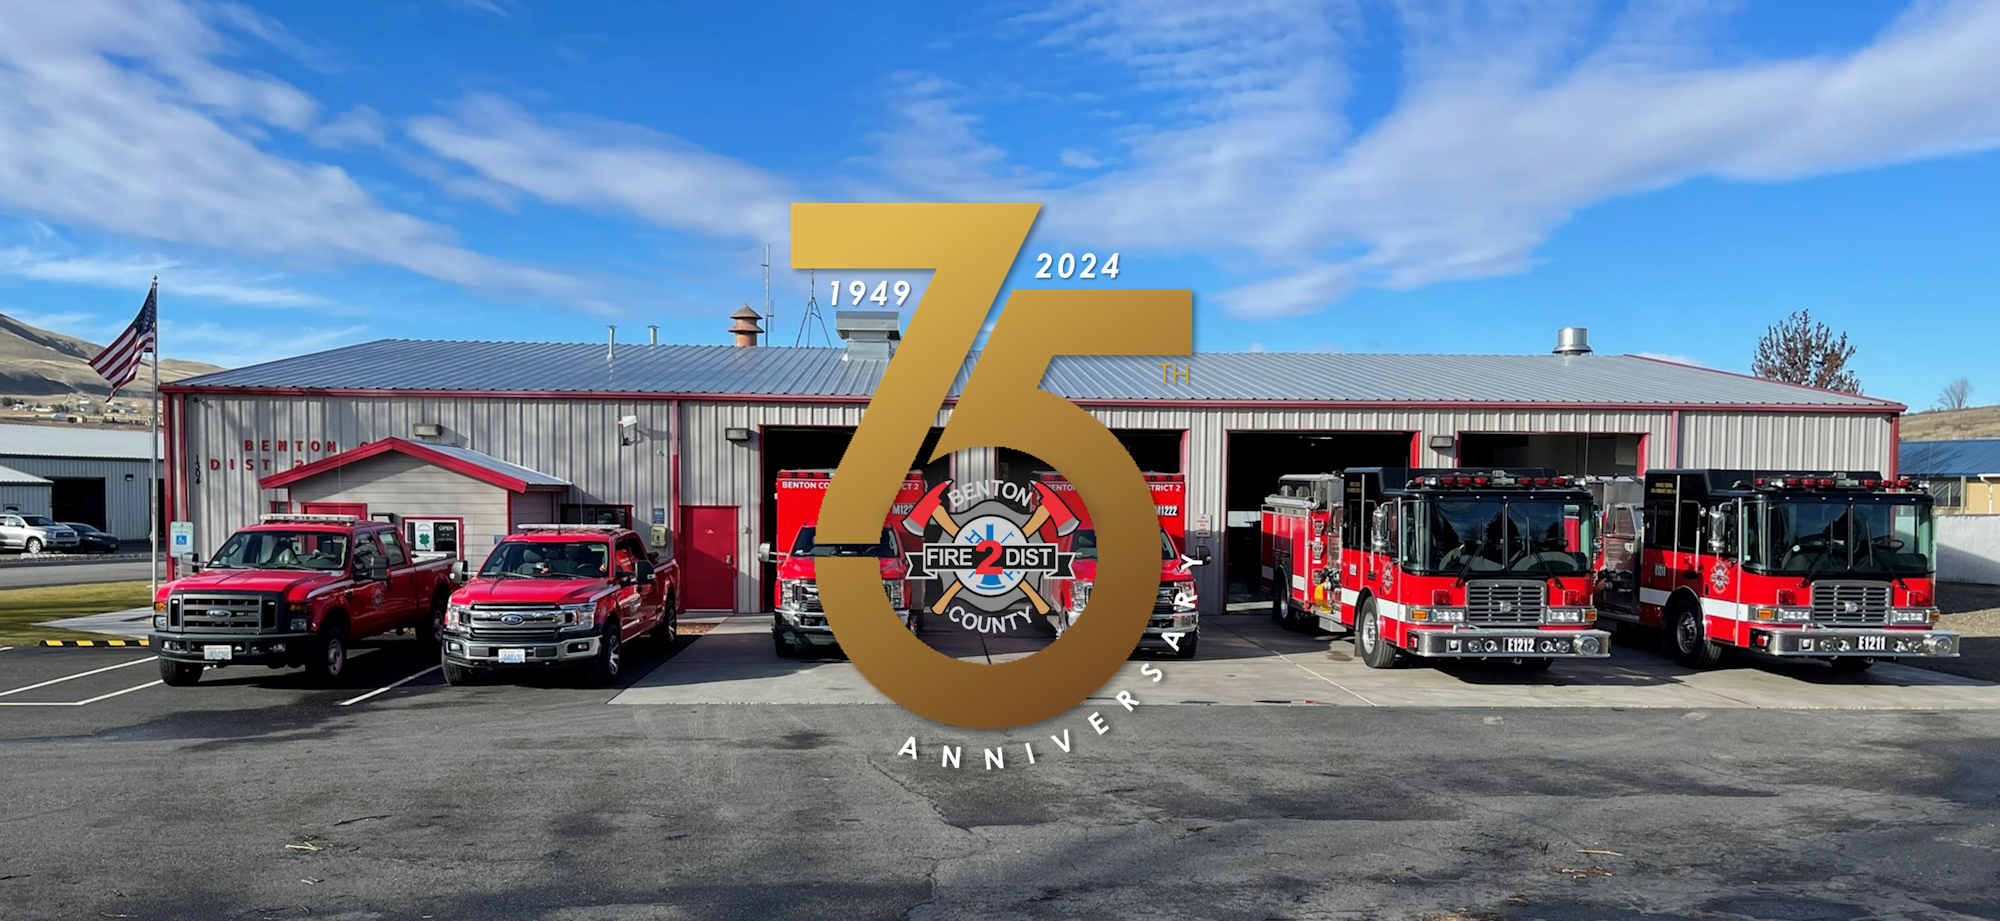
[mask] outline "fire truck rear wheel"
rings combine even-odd
[[[1670,648],[1676,661],[1685,666],[1697,669],[1713,668],[1721,658],[1723,648],[1706,638],[1704,619],[1700,610],[1690,605],[1683,604],[1675,609],[1670,629]]]
[[[1284,572],[1280,571],[1275,574],[1270,615],[1274,622],[1284,622],[1287,614],[1286,610],[1289,593],[1289,580]]]
[[[1384,669],[1396,667],[1400,658],[1400,651],[1383,637],[1374,599],[1370,598],[1363,605],[1357,617],[1355,645],[1364,664],[1371,668]]]
[[[1834,671],[1844,673],[1856,673],[1868,670],[1876,661],[1871,657],[1838,657],[1829,659],[1829,664]]]

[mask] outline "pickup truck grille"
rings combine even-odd
[[[276,629],[279,605],[275,596],[249,593],[190,593],[172,595],[169,599],[169,628],[195,632],[249,633]]]
[[[1540,625],[1548,591],[1545,583],[1537,581],[1474,580],[1467,584],[1467,623],[1481,626],[1521,626]]]
[[[805,612],[814,613],[819,613],[823,612],[816,580],[801,580],[801,607]]]
[[[1151,612],[1156,615],[1174,613],[1174,599],[1176,595],[1176,586],[1169,584],[1162,584],[1158,590],[1155,604]]]
[[[1815,624],[1834,626],[1868,626],[1883,625],[1888,622],[1890,603],[1890,585],[1881,582],[1821,581],[1813,584],[1811,591],[1811,609]]]
[[[552,640],[563,622],[564,615],[556,608],[546,605],[475,605],[471,612],[469,627],[470,639],[477,641],[503,641]],[[520,618],[518,623],[507,623],[514,618]]]

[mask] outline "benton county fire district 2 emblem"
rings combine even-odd
[[[1719,561],[1714,564],[1709,575],[1709,581],[1713,589],[1717,592],[1721,592],[1727,589],[1730,581],[1730,573],[1727,563]]]
[[[1058,541],[1074,532],[1080,521],[1058,494],[1039,482],[1025,484],[996,480],[973,482],[957,489],[950,479],[930,490],[904,520],[905,530],[922,534],[935,524],[943,540],[923,543],[921,552],[908,554],[911,580],[929,580],[935,586],[925,594],[933,599],[924,609],[970,631],[991,634],[1024,632],[1053,633],[1049,580],[1073,578],[1071,567],[1075,554],[1043,539],[1051,530]]]

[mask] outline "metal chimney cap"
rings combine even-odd
[[[1552,354],[1569,355],[1589,354],[1593,351],[1588,343],[1586,328],[1576,327],[1567,327],[1559,331],[1557,347],[1552,350]]]

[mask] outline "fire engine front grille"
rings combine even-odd
[[[246,633],[275,628],[277,612],[276,599],[269,596],[247,593],[175,594],[170,600],[170,626],[191,631]]]
[[[1519,626],[1540,624],[1546,603],[1547,589],[1545,583],[1533,581],[1481,581],[1470,581],[1467,585],[1467,622],[1472,625],[1489,626]]]
[[[471,611],[469,626],[470,639],[476,641],[546,641],[553,639],[563,620],[562,612],[545,605],[479,605]],[[518,622],[507,622],[518,618]]]
[[[1888,621],[1890,602],[1890,587],[1887,583],[1865,582],[1822,581],[1813,584],[1811,592],[1811,607],[1814,622],[1821,625],[1858,626],[1884,625]]]

